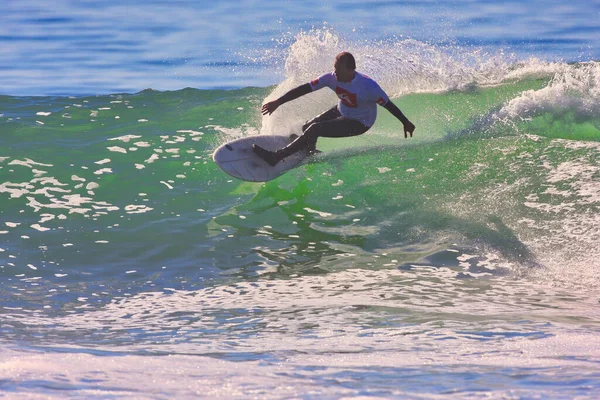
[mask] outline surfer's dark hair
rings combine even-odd
[[[336,57],[336,62],[340,61],[348,68],[352,70],[356,70],[356,64],[354,56],[351,53],[347,52],[340,52]]]

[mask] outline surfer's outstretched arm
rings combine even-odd
[[[262,107],[261,111],[263,115],[271,114],[281,105],[311,92],[312,92],[312,88],[310,84],[306,83],[295,88],[289,91],[278,99],[265,103]]]
[[[390,100],[383,106],[394,116],[404,124],[404,130],[405,138],[407,138],[409,133],[411,138],[415,129],[415,125],[411,122],[408,119],[396,105]]]

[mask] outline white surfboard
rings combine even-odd
[[[308,155],[307,151],[300,151],[284,159],[274,166],[271,166],[254,152],[252,148],[252,144],[256,144],[267,150],[274,151],[278,150],[288,145],[292,140],[289,136],[275,135],[257,135],[238,139],[224,144],[217,148],[213,154],[213,159],[218,166],[226,173],[236,178],[247,181],[256,182],[265,182],[274,179],[293,168],[301,164],[307,159]]]

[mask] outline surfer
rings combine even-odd
[[[339,99],[338,104],[329,110],[305,123],[302,128],[303,134],[287,146],[277,151],[269,151],[255,144],[252,149],[270,165],[274,166],[283,159],[301,150],[312,152],[316,151],[316,144],[319,137],[339,138],[360,135],[368,131],[374,123],[377,115],[377,104],[383,106],[403,124],[405,138],[412,137],[415,127],[374,80],[356,70],[356,63],[352,54],[348,52],[343,52],[336,55],[333,72],[327,73],[310,82],[294,88],[279,98],[264,104],[261,110],[263,115],[272,114],[280,105],[327,86],[336,93]]]

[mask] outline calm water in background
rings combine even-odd
[[[600,216],[600,124],[599,3],[458,1],[452,2],[270,2],[104,1],[53,2],[13,1],[0,18],[0,398],[345,398],[595,398],[600,391]],[[360,69],[375,78],[418,127],[414,139],[403,140],[397,121],[383,110],[369,134],[352,139],[319,141],[322,156],[270,183],[252,185],[229,178],[211,160],[213,150],[226,140],[247,135],[297,132],[304,121],[332,105],[336,97],[323,90],[284,106],[268,119],[259,116],[260,103],[330,69],[334,54],[346,48],[355,53]]]
[[[522,57],[540,57],[545,60],[586,61],[600,58],[597,40],[600,30],[600,3],[593,1],[585,3],[557,1],[510,1],[499,4],[493,1],[314,1],[293,2],[235,1],[227,0],[208,4],[191,1],[49,1],[10,1],[0,17],[0,93],[15,95],[37,95],[52,94],[67,95],[136,92],[143,89],[174,90],[186,87],[203,88],[230,88],[273,85],[282,80],[286,56],[298,33],[324,27],[332,28],[349,47],[370,42],[376,52],[377,42],[409,37],[425,43],[477,46],[491,52],[517,53]]]

